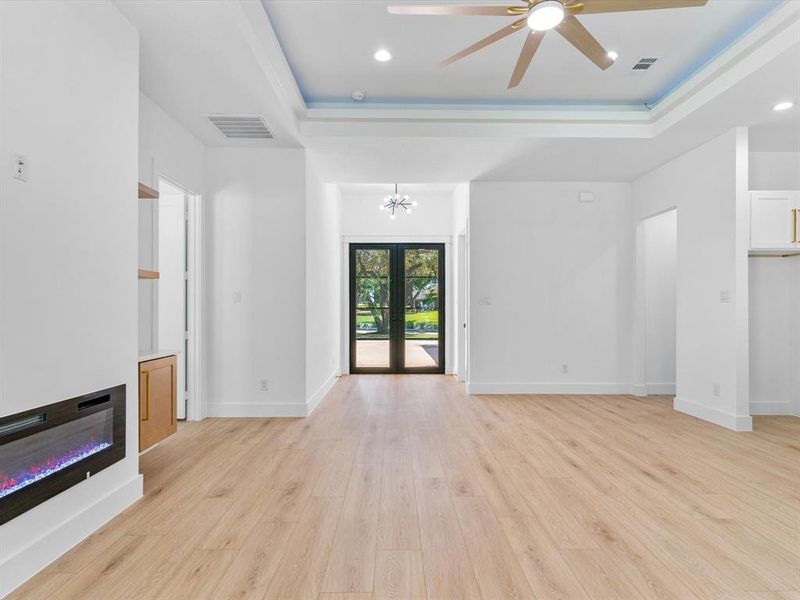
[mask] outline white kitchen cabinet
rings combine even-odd
[[[762,250],[777,249],[800,249],[800,191],[755,191],[750,193],[750,245],[752,249]]]

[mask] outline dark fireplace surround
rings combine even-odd
[[[115,387],[0,418],[0,524],[7,522],[48,499],[77,484],[125,457],[125,438],[126,386],[120,385]]]

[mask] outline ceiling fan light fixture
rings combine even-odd
[[[560,24],[563,20],[565,15],[564,5],[558,0],[543,0],[532,8],[527,19],[527,23],[529,28],[535,31],[546,31],[554,28]]]
[[[612,50],[607,53],[608,59],[609,57],[612,61],[616,61],[619,57],[618,53],[616,51]]]

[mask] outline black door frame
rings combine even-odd
[[[442,243],[349,243],[349,270],[350,374],[445,374],[445,326],[446,320],[445,257],[446,245]],[[390,336],[390,367],[357,367],[356,340],[356,271],[355,256],[358,249],[384,249],[390,252]],[[429,249],[438,251],[439,307],[438,365],[434,367],[404,367],[405,357],[405,306],[404,297],[405,283],[404,254],[405,249]]]

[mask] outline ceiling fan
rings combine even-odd
[[[473,53],[518,31],[527,29],[527,36],[507,89],[515,88],[522,80],[546,32],[554,29],[576,48],[604,71],[614,63],[606,51],[576,17],[580,15],[703,6],[708,0],[523,0],[525,6],[484,6],[426,5],[388,6],[389,13],[403,15],[452,16],[459,15],[521,17],[496,32],[442,61],[437,65],[441,68],[451,64]]]

